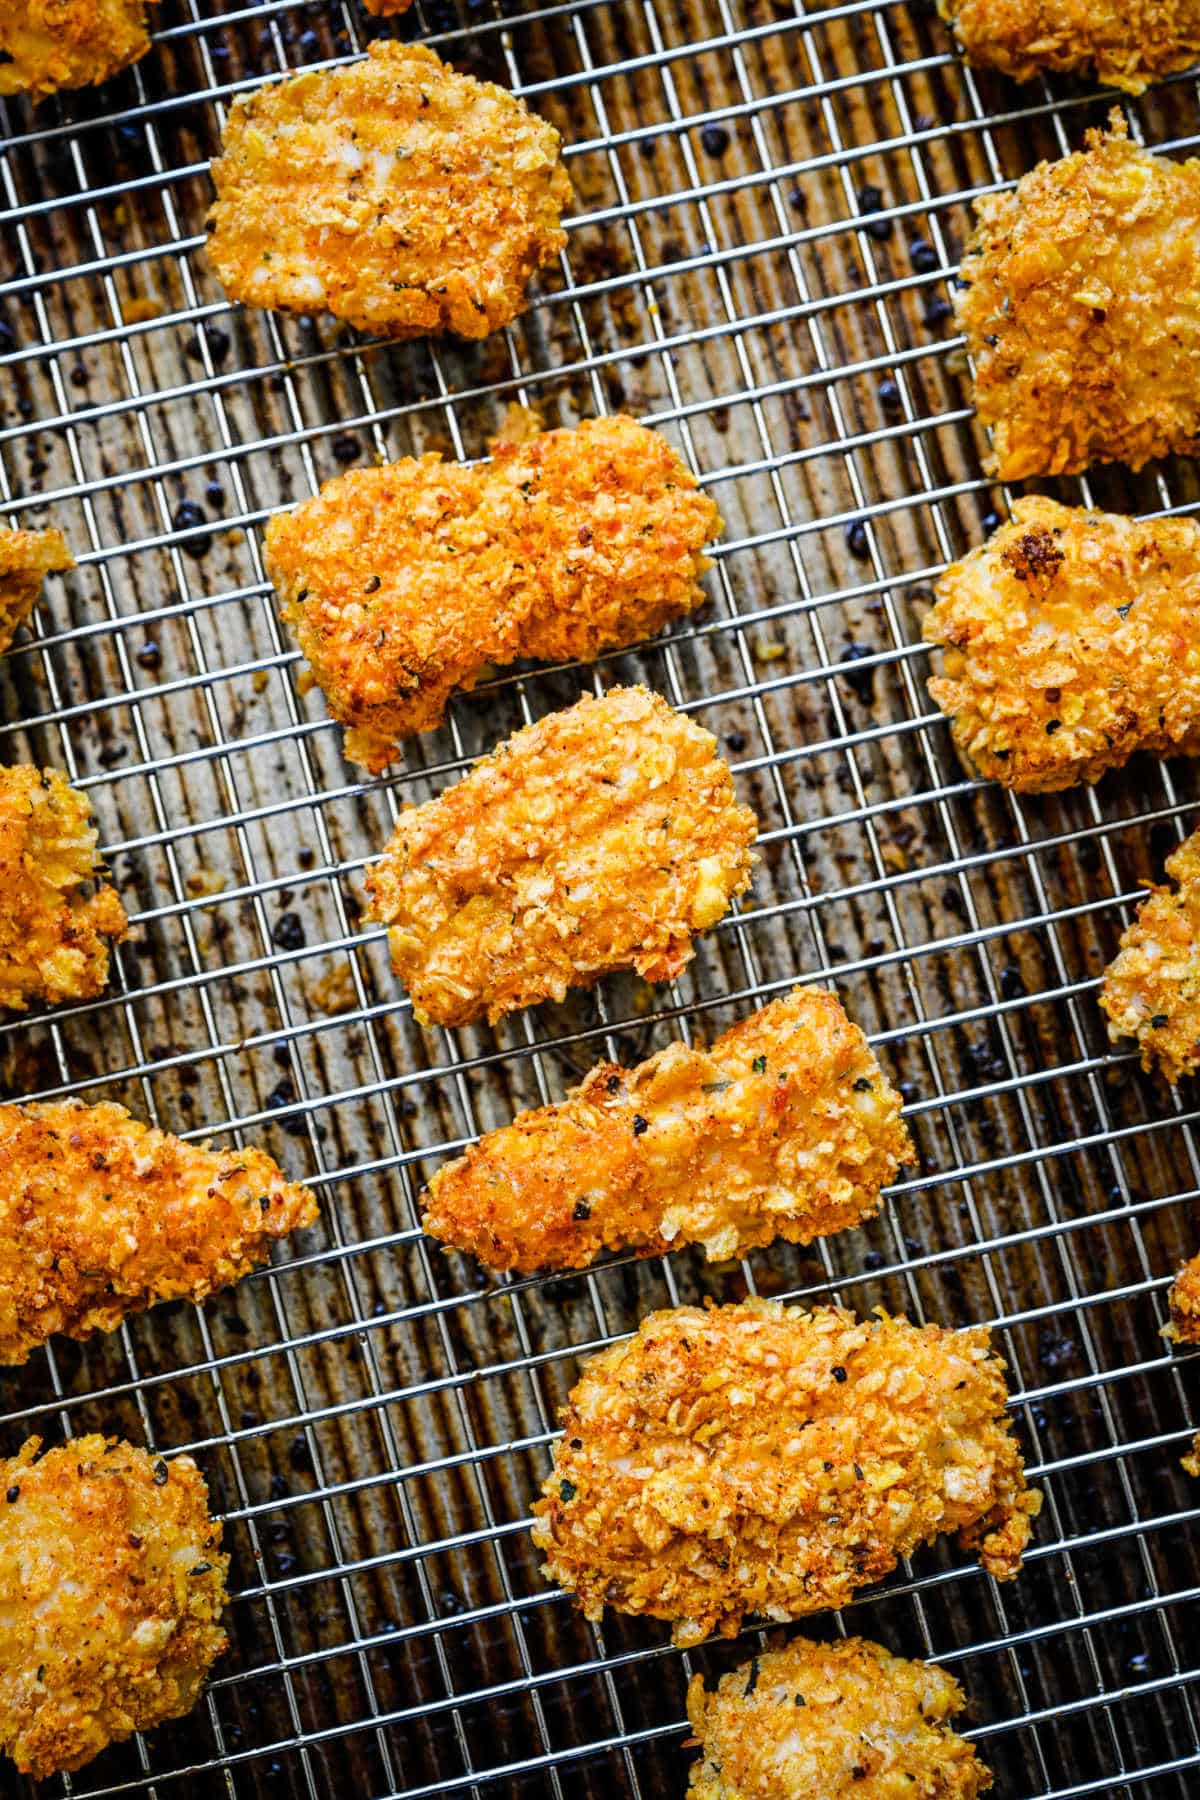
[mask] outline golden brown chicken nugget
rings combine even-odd
[[[0,522],[0,654],[8,649],[18,628],[30,615],[40,596],[45,575],[52,572],[64,572],[75,567],[75,561],[60,531],[54,528],[35,531],[15,529]]]
[[[0,97],[26,92],[34,102],[57,91],[102,83],[143,56],[150,47],[146,13],[151,0],[5,0],[0,9]]]
[[[692,1677],[687,1694],[688,1717],[703,1754],[690,1771],[689,1800],[921,1800],[973,1800],[992,1786],[992,1774],[978,1759],[972,1745],[953,1730],[949,1720],[967,1704],[961,1686],[940,1666],[899,1658],[872,1641],[851,1637],[828,1645],[797,1637],[783,1649],[762,1653],[724,1676],[710,1693],[699,1675]]]
[[[1165,860],[1165,873],[1177,885],[1153,887],[1120,939],[1119,953],[1105,971],[1098,1001],[1108,1017],[1109,1039],[1137,1038],[1143,1069],[1159,1068],[1171,1084],[1194,1072],[1200,1062],[1200,833],[1194,833]]]
[[[1141,749],[1163,756],[1200,753],[1200,525],[1185,519],[1134,520],[1031,496],[1015,501],[1012,517],[982,546],[948,569],[936,585],[936,603],[924,621],[924,637],[945,649],[941,672],[927,684],[934,700],[950,718],[954,743],[968,767],[1017,791],[1046,792],[1094,781]]]
[[[1200,0],[938,0],[939,12],[954,31],[964,55],[972,64],[997,70],[1020,82],[1029,81],[1041,72],[1072,73],[1093,71],[1100,82],[1136,94],[1173,72],[1189,67],[1200,55]]]
[[[605,1250],[634,1249],[643,1256],[701,1242],[710,1260],[731,1258],[780,1238],[800,1244],[854,1225],[879,1211],[882,1187],[913,1154],[897,1094],[833,992],[798,989],[736,1024],[708,1049],[674,1044],[631,1070],[601,1063],[563,1102],[523,1114],[436,1173],[423,1197],[425,1231],[496,1269],[582,1268]]]
[[[1016,1575],[1041,1495],[1026,1488],[1021,1455],[1007,1422],[1004,1368],[984,1327],[952,1331],[879,1314],[866,1322],[835,1306],[812,1311],[752,1298],[744,1304],[655,1312],[635,1335],[590,1359],[569,1399],[551,1473],[535,1511],[534,1542],[546,1554],[545,1575],[576,1595],[588,1619],[600,1619],[604,1607],[673,1621],[676,1644],[695,1644],[715,1629],[732,1636],[748,1614],[781,1621],[848,1604],[858,1589],[882,1577],[921,1544],[952,1531],[998,1580]]]
[[[993,434],[988,469],[1003,480],[1080,471],[1097,462],[1121,461],[1138,470],[1152,458],[1172,453],[1195,454],[1200,442],[1200,159],[1174,163],[1131,144],[1116,112],[1109,133],[1089,132],[1086,151],[1034,168],[1010,191],[978,200],[976,229],[963,262],[955,310],[975,364],[975,396],[979,419]]]
[[[18,1364],[54,1332],[78,1338],[117,1327],[125,1317],[164,1299],[186,1298],[199,1302],[269,1259],[271,1241],[313,1222],[318,1208],[308,1189],[288,1183],[273,1160],[259,1149],[209,1150],[136,1121],[122,1106],[62,1103],[0,1105],[0,1364]]]
[[[1170,1323],[1163,1333],[1175,1342],[1200,1343],[1200,1254],[1181,1265],[1170,1290],[1169,1300],[1171,1319]]]
[[[107,1746],[191,1710],[210,1667],[228,1642],[220,1627],[229,1557],[221,1551],[221,1525],[209,1517],[206,1484],[189,1456],[165,1461],[117,1439],[93,1435],[70,1440],[38,1457],[40,1439],[30,1438],[14,1458],[0,1461],[0,1746],[21,1772],[39,1779],[86,1764]]]
[[[527,283],[538,268],[554,260],[566,242],[559,218],[572,193],[560,159],[560,135],[508,91],[453,71],[428,49],[387,41],[373,43],[366,59],[337,69],[306,72],[233,102],[212,174],[218,197],[210,215],[210,255],[228,296],[254,306],[310,314],[327,311],[367,331],[403,338],[445,331],[479,339],[507,324],[525,308]]]
[[[376,772],[396,755],[398,741],[439,724],[452,691],[471,686],[485,666],[524,657],[589,660],[604,650],[646,638],[705,600],[698,578],[709,565],[702,548],[721,530],[720,514],[665,438],[620,415],[548,432],[473,466],[447,464],[435,455],[347,473],[326,484],[317,497],[270,521],[265,534],[266,566],[290,625],[335,716],[348,727],[346,754]]]
[[[671,979],[694,955],[693,935],[714,926],[750,881],[757,822],[751,809],[737,803],[731,776],[712,736],[643,687],[588,697],[517,732],[454,786],[420,807],[404,807],[385,853],[367,874],[371,919],[387,925],[393,970],[409,992],[418,1022],[458,1026],[485,1015],[491,1023],[517,1008],[564,997],[569,987],[593,985],[605,973],[632,967],[649,982]]]
[[[0,1007],[23,1012],[34,999],[52,1004],[98,996],[108,981],[110,943],[124,938],[127,928],[126,913],[113,887],[100,883],[86,899],[80,891],[100,874],[96,829],[90,826],[88,802],[56,771],[20,765],[0,770]]]

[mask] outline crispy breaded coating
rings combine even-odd
[[[362,0],[368,11],[376,16],[385,17],[395,16],[404,13],[412,5],[412,0]]]
[[[606,1250],[631,1249],[648,1256],[698,1241],[711,1261],[729,1258],[780,1238],[800,1244],[851,1226],[879,1211],[881,1188],[913,1154],[897,1094],[833,992],[797,989],[732,1027],[707,1050],[676,1043],[631,1070],[601,1063],[561,1103],[525,1113],[437,1172],[423,1198],[426,1232],[498,1269],[579,1268]]]
[[[977,202],[977,226],[962,265],[963,288],[956,295],[957,319],[975,363],[975,396],[980,422],[992,431],[992,453],[984,465],[1002,480],[1080,471],[1097,462],[1120,461],[1137,470],[1152,458],[1174,453],[1195,454],[1200,443],[1200,158],[1180,163],[1155,157],[1128,141],[1123,120],[1114,112],[1110,133],[1089,132],[1086,150],[1028,172],[1013,190]]]
[[[198,1698],[204,1677],[228,1641],[220,1626],[229,1558],[221,1549],[221,1525],[209,1517],[206,1485],[190,1456],[165,1461],[120,1440],[93,1435],[67,1441],[38,1458],[41,1439],[30,1438],[16,1456],[0,1463],[0,1747],[23,1772],[39,1780],[89,1763],[106,1746],[190,1711]]]
[[[486,665],[526,658],[585,660],[652,635],[705,600],[698,578],[710,564],[702,549],[721,529],[720,514],[665,438],[620,415],[545,433],[474,466],[444,463],[435,455],[347,473],[326,484],[317,497],[270,521],[265,534],[265,563],[290,625],[336,718],[349,727],[345,754],[376,772],[398,755],[398,741],[439,724],[451,693],[472,685]]]
[[[60,531],[52,528],[38,531],[14,529],[0,522],[0,654],[8,649],[17,630],[28,618],[40,596],[44,577],[50,572],[64,572],[75,567],[74,559]]]
[[[268,1260],[271,1242],[313,1222],[318,1211],[313,1196],[302,1186],[289,1184],[271,1158],[258,1149],[209,1150],[143,1124],[118,1105],[67,1102],[0,1105],[0,1364],[19,1364],[54,1332],[82,1339],[97,1330],[114,1330],[125,1317],[164,1299],[188,1298],[198,1302]]]
[[[571,197],[558,133],[506,90],[453,71],[429,49],[382,40],[371,45],[367,59],[337,69],[306,72],[233,101],[212,175],[218,197],[210,215],[210,255],[227,294],[252,306],[310,314],[327,311],[364,330],[402,338],[444,331],[479,339],[511,322],[525,308],[527,283],[566,243],[559,216]]]
[[[1100,82],[1136,94],[1173,72],[1189,67],[1200,55],[1200,0],[938,0],[938,11],[954,31],[964,55],[972,64],[997,70],[1022,83],[1042,72],[1075,73],[1093,71]]]
[[[98,84],[140,59],[150,47],[146,13],[151,0],[5,0],[0,9],[0,98],[26,92],[34,103],[56,91]]]
[[[98,876],[97,831],[88,824],[88,803],[59,772],[18,765],[0,770],[0,1007],[23,1012],[34,999],[52,1003],[96,997],[107,983],[110,943],[126,936],[127,916],[114,888],[100,883],[88,898],[79,891]]]
[[[1171,1321],[1164,1331],[1164,1335],[1175,1341],[1189,1343],[1200,1343],[1200,1254],[1181,1265],[1178,1270],[1169,1295]]]
[[[703,1754],[690,1771],[689,1800],[873,1800],[973,1800],[992,1786],[992,1774],[948,1721],[967,1704],[961,1686],[940,1666],[901,1659],[872,1641],[851,1637],[828,1645],[797,1637],[784,1648],[759,1655],[725,1675],[710,1694],[698,1674],[690,1680],[687,1697],[688,1717]]]
[[[1200,1066],[1200,834],[1195,832],[1165,860],[1165,874],[1177,885],[1152,888],[1121,937],[1118,954],[1105,971],[1098,1001],[1108,1018],[1108,1035],[1114,1043],[1131,1036],[1138,1040],[1142,1067],[1148,1071],[1157,1066],[1172,1085]]]
[[[1042,496],[1028,496],[1014,502],[1012,517],[982,546],[948,569],[936,585],[936,602],[923,623],[926,640],[943,647],[942,672],[929,680],[930,695],[949,717],[955,746],[970,768],[1017,791],[1046,792],[1097,779],[1141,749],[1163,756],[1200,753],[1200,525],[1185,519],[1138,520],[1059,504]]]
[[[1016,1575],[1041,1495],[1026,1489],[1021,1456],[1006,1421],[1004,1368],[984,1327],[953,1331],[880,1315],[864,1322],[836,1306],[811,1311],[751,1298],[741,1305],[654,1312],[633,1337],[591,1358],[568,1401],[553,1469],[535,1509],[534,1542],[546,1554],[545,1575],[576,1595],[588,1619],[599,1619],[604,1607],[673,1621],[676,1644],[694,1644],[715,1629],[732,1636],[748,1614],[781,1621],[848,1604],[858,1589],[882,1577],[921,1544],[952,1531],[998,1580]]]
[[[632,966],[647,982],[670,980],[692,959],[694,934],[714,926],[750,881],[757,822],[750,808],[738,804],[729,770],[717,753],[715,738],[643,687],[583,699],[517,732],[459,782],[423,806],[403,808],[390,843],[367,875],[371,919],[387,925],[393,970],[409,992],[418,1022],[459,1026],[485,1015],[492,1024],[507,1013],[594,983],[606,973]]]

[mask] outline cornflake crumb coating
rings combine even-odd
[[[40,596],[45,575],[52,572],[64,572],[75,567],[74,559],[60,531],[55,528],[33,531],[10,528],[0,522],[0,654],[10,647],[17,629],[27,620]]]
[[[710,1261],[734,1257],[779,1238],[800,1243],[855,1225],[879,1210],[881,1188],[914,1153],[900,1115],[902,1102],[834,993],[801,988],[736,1024],[707,1050],[676,1043],[629,1071],[602,1063],[560,1103],[522,1114],[436,1173],[423,1199],[426,1232],[498,1269],[582,1268],[604,1250],[634,1249],[643,1256],[701,1242]]]
[[[948,569],[936,584],[936,603],[924,619],[924,637],[945,650],[941,672],[929,680],[930,694],[950,719],[954,743],[968,767],[1017,791],[1046,792],[1097,779],[1141,749],[1162,756],[1200,753],[1200,526],[1184,518],[1145,521],[1067,506],[1037,495],[1015,501],[1012,517],[982,546]]]
[[[783,1649],[764,1652],[722,1677],[712,1692],[706,1692],[702,1676],[693,1676],[687,1694],[688,1717],[703,1754],[690,1771],[689,1800],[855,1800],[973,1800],[992,1786],[992,1774],[979,1760],[972,1745],[954,1731],[949,1721],[967,1704],[961,1686],[940,1666],[902,1659],[869,1640],[851,1637],[828,1645],[797,1637]]]
[[[391,842],[366,877],[372,920],[387,925],[393,970],[410,993],[417,1022],[459,1026],[485,1015],[492,1024],[509,1012],[593,983],[606,973],[631,967],[649,982],[667,981],[694,955],[694,934],[714,926],[750,881],[757,822],[751,809],[737,803],[730,771],[717,753],[715,738],[643,687],[588,697],[517,732],[459,782],[426,804],[402,809]]]
[[[704,545],[721,532],[720,514],[666,439],[623,415],[547,432],[473,466],[444,462],[437,454],[347,473],[325,484],[318,496],[271,520],[265,534],[266,565],[285,615],[336,718],[349,728],[345,753],[376,773],[398,754],[398,741],[439,724],[451,693],[472,685],[485,666],[526,658],[591,660],[603,650],[643,640],[703,602]]]
[[[572,196],[557,132],[506,90],[455,72],[427,48],[386,41],[372,44],[366,59],[333,70],[311,70],[233,101],[212,175],[217,196],[210,218],[209,252],[226,294],[253,306],[311,314],[327,311],[363,330],[402,338],[446,331],[478,339],[505,326],[525,308],[527,282],[566,245],[559,215]]]
[[[1136,95],[1171,73],[1189,67],[1200,55],[1200,0],[938,0],[939,12],[954,31],[963,52],[971,63],[1000,71],[1018,82],[1030,81],[1041,72],[1093,73],[1098,81]]]
[[[287,1182],[274,1161],[259,1149],[209,1150],[143,1124],[118,1105],[67,1102],[0,1105],[0,1364],[18,1364],[54,1332],[82,1339],[95,1330],[113,1330],[128,1315],[165,1299],[202,1300],[267,1260],[272,1241],[314,1221],[317,1209],[311,1192]]]
[[[1089,132],[1086,151],[1034,168],[1010,191],[977,202],[977,227],[963,262],[955,310],[976,370],[975,398],[980,422],[992,431],[993,451],[985,466],[1001,480],[1080,471],[1097,462],[1120,461],[1138,470],[1150,459],[1172,453],[1196,454],[1200,429],[1200,158],[1180,163],[1155,157],[1128,141],[1123,120],[1114,112],[1109,133]]]
[[[1137,1038],[1144,1070],[1157,1066],[1172,1085],[1200,1066],[1200,833],[1194,833],[1165,860],[1165,873],[1175,886],[1153,887],[1120,940],[1119,953],[1104,973],[1099,1002],[1108,1018],[1109,1039]]]
[[[1176,1275],[1169,1295],[1170,1321],[1163,1334],[1167,1338],[1182,1343],[1200,1343],[1200,1254],[1182,1265]],[[1200,1433],[1194,1439],[1191,1451],[1181,1459],[1181,1466],[1190,1475],[1200,1478]]]
[[[1026,1487],[1021,1456],[1006,1419],[1004,1365],[992,1352],[986,1328],[952,1331],[880,1315],[864,1322],[834,1306],[811,1312],[753,1298],[743,1304],[652,1313],[633,1338],[592,1357],[568,1400],[553,1469],[535,1509],[534,1542],[546,1555],[544,1574],[575,1594],[588,1618],[598,1621],[605,1607],[672,1621],[677,1645],[696,1644],[715,1629],[732,1636],[750,1614],[781,1622],[818,1610],[841,1607],[920,1545],[950,1531],[1001,1581],[1016,1575],[1042,1497]]]
[[[191,1710],[209,1669],[228,1641],[220,1627],[229,1557],[220,1550],[221,1526],[208,1515],[206,1484],[189,1456],[165,1461],[117,1439],[92,1435],[68,1441],[36,1459],[41,1440],[31,1437],[15,1457],[0,1462],[0,1746],[22,1771],[38,1780],[83,1766],[107,1746]]]
[[[3,0],[0,19],[0,97],[26,93],[35,102],[57,91],[98,84],[140,59],[150,47],[147,23],[148,0]]]
[[[124,909],[113,887],[101,884],[89,898],[81,898],[79,890],[98,876],[97,832],[89,823],[88,802],[56,771],[19,765],[0,770],[0,1007],[23,1012],[34,999],[54,1003],[96,997],[107,984],[110,942],[124,938],[128,927]]]

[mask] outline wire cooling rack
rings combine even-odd
[[[994,1325],[1012,1370],[1015,1422],[1048,1501],[1023,1576],[1001,1590],[944,1543],[816,1633],[849,1629],[948,1664],[973,1696],[971,1724],[1004,1796],[1188,1795],[1200,1784],[1196,1639],[1200,1492],[1177,1468],[1196,1412],[1191,1366],[1158,1336],[1200,1184],[1194,1088],[1170,1096],[1106,1043],[1094,989],[1142,882],[1191,822],[1193,768],[1140,762],[1095,790],[1023,803],[964,777],[926,692],[919,619],[938,569],[977,541],[1007,498],[985,482],[947,298],[976,196],[1078,143],[1110,102],[1086,87],[1014,88],[963,69],[931,10],[872,0],[805,12],[774,0],[426,4],[384,26],[347,4],[165,0],[151,56],[107,89],[4,114],[0,323],[3,513],[63,525],[80,557],[0,676],[0,756],[58,764],[87,791],[135,929],[105,999],[2,1026],[0,1073],[8,1093],[116,1098],[188,1135],[253,1136],[317,1188],[324,1218],[270,1269],[203,1308],[163,1307],[84,1347],[61,1341],[0,1380],[0,1446],[100,1428],[198,1457],[233,1550],[230,1647],[193,1716],[104,1756],[55,1792],[181,1795],[680,1794],[687,1779],[682,1700],[689,1671],[720,1672],[754,1639],[676,1654],[663,1627],[610,1617],[595,1631],[539,1575],[525,1523],[579,1359],[663,1304],[758,1291]],[[259,560],[261,522],[346,465],[433,448],[475,458],[514,402],[537,407],[548,426],[623,407],[662,428],[698,469],[728,521],[706,611],[645,650],[582,668],[508,673],[463,700],[386,781],[359,781],[279,625]],[[669,990],[618,982],[487,1030],[420,1031],[388,972],[382,935],[360,924],[361,873],[403,799],[427,796],[516,725],[612,680],[644,679],[715,731],[763,825],[754,889]],[[833,981],[904,1091],[920,1157],[877,1222],[806,1253],[777,1248],[710,1270],[696,1252],[559,1279],[494,1280],[421,1240],[413,1199],[438,1162],[518,1108],[556,1095],[602,1053],[634,1060],[682,1032],[712,1033],[797,978]],[[286,69],[356,55],[374,29],[423,38],[460,66],[514,86],[563,131],[577,196],[567,252],[517,326],[482,344],[368,344],[334,325],[231,310],[203,255],[208,161],[231,96]],[[1056,492],[1142,513],[1196,505],[1195,471],[1176,465],[1136,480],[1112,471]],[[1183,77],[1128,110],[1135,133],[1174,152],[1197,145],[1196,84]]]

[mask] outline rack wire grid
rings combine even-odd
[[[1195,1090],[1170,1095],[1107,1042],[1094,991],[1140,888],[1187,826],[1194,770],[1140,761],[1095,789],[1024,801],[964,776],[926,691],[920,616],[939,568],[975,543],[1009,499],[987,482],[947,300],[976,197],[1077,144],[1113,100],[1082,84],[1016,88],[963,67],[931,8],[867,0],[807,12],[782,0],[421,0],[404,20],[375,24],[353,4],[164,0],[151,55],[108,88],[6,113],[0,344],[3,514],[65,527],[81,567],[51,589],[0,684],[0,755],[58,765],[88,794],[134,927],[105,998],[4,1024],[0,1068],[7,1094],[117,1099],[188,1136],[260,1140],[318,1191],[323,1219],[266,1271],[203,1307],[164,1306],[82,1346],[61,1340],[0,1380],[1,1446],[100,1429],[199,1459],[232,1550],[230,1644],[194,1714],[52,1786],[81,1795],[677,1794],[686,1784],[684,1685],[744,1657],[755,1635],[679,1654],[661,1626],[610,1615],[597,1630],[541,1578],[526,1525],[579,1360],[665,1304],[758,1292],[993,1326],[1011,1368],[1014,1420],[1047,1503],[1021,1579],[1001,1589],[944,1543],[814,1632],[856,1631],[949,1666],[972,1696],[971,1727],[1005,1797],[1188,1796],[1200,1785],[1196,1637],[1200,1492],[1178,1470],[1194,1419],[1191,1366],[1159,1337],[1200,1181]],[[279,622],[259,556],[262,521],[349,464],[433,449],[477,458],[513,403],[535,406],[548,426],[623,407],[665,431],[699,472],[727,519],[706,610],[647,647],[583,668],[510,670],[463,699],[385,780],[358,779]],[[716,733],[763,825],[752,891],[669,990],[620,980],[488,1030],[420,1030],[388,971],[382,934],[361,924],[361,875],[403,801],[438,791],[506,732],[591,688],[642,678]],[[555,1096],[603,1053],[634,1061],[682,1032],[712,1033],[796,980],[833,982],[902,1087],[919,1153],[875,1223],[819,1245],[708,1268],[697,1251],[560,1278],[497,1280],[422,1239],[414,1197],[436,1164],[520,1108]],[[424,39],[459,66],[509,84],[562,130],[577,199],[566,253],[518,324],[482,344],[365,342],[333,323],[240,311],[225,302],[203,250],[208,168],[231,97],[290,68],[345,61],[377,30]],[[1145,513],[1197,505],[1194,467],[1052,484],[1058,495]],[[1196,81],[1184,76],[1127,108],[1135,135],[1172,153],[1197,144]]]

